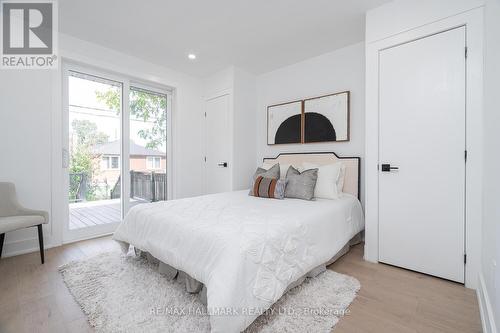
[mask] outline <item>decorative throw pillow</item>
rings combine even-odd
[[[253,187],[250,192],[250,195],[257,197],[268,198],[283,199],[285,194],[286,180],[267,178],[259,175],[255,180]]]
[[[279,179],[280,177],[280,167],[279,163],[277,163],[267,170],[259,167],[254,174],[253,178],[252,179],[252,186],[255,179],[259,176],[261,176],[267,178]]]
[[[290,164],[285,164],[279,163],[280,169],[280,176],[279,178],[284,180],[285,178],[286,180],[286,174],[288,170],[288,168],[292,165]],[[262,168],[268,170],[274,165],[272,162],[264,161]],[[297,165],[295,165],[293,166],[297,168]]]
[[[255,181],[259,175],[265,178],[279,179],[280,173],[280,168],[279,163],[277,163],[267,170],[263,168],[259,167],[256,170],[252,178],[250,186],[250,193],[248,194],[252,195],[253,188]]]
[[[334,199],[338,199],[341,193],[338,182],[339,182],[343,164],[340,162],[333,163],[319,166],[315,164],[309,163],[304,163],[304,168],[309,169],[318,168],[318,176],[316,184],[314,191],[314,198]],[[343,186],[343,179],[342,181],[342,188]]]
[[[292,166],[290,166],[287,172],[286,178],[287,182],[285,190],[285,197],[290,198],[295,198],[307,200],[312,200],[314,196],[314,190],[318,176],[318,169],[312,169],[306,170],[301,173],[296,169]]]

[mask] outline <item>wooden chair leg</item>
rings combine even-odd
[[[36,227],[38,227],[38,231],[39,247],[40,251],[41,263],[44,264],[44,250],[43,237],[43,233],[42,224],[41,224]]]
[[[0,256],[1,258],[4,243],[5,235],[5,233],[1,234],[0,235]]]

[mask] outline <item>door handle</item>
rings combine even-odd
[[[384,172],[390,172],[394,170],[399,170],[399,167],[393,166],[392,166],[389,164],[382,164],[381,167],[381,171]]]
[[[228,165],[228,163],[226,162],[222,162],[218,163],[218,166],[221,167],[227,167]]]

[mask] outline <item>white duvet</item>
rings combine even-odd
[[[186,273],[207,286],[207,307],[210,315],[211,333],[228,333],[244,331],[259,314],[267,309],[281,297],[287,286],[311,270],[331,259],[351,238],[363,229],[364,223],[361,205],[356,198],[347,194],[337,200],[318,199],[313,201],[290,199],[281,200],[250,197],[247,191],[237,191],[170,201],[139,205],[132,208],[114,234],[114,239],[129,243],[142,250],[149,252],[158,259]]]

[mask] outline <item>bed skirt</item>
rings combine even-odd
[[[134,247],[135,254],[144,258],[151,262],[159,264],[158,265],[159,272],[167,279],[171,280],[175,279],[184,284],[187,292],[190,293],[195,293],[199,294],[200,300],[203,304],[207,305],[207,291],[204,284],[191,277],[186,273],[166,264],[155,258],[149,253]],[[357,234],[338,251],[337,254],[325,263],[315,268],[288,286],[285,293],[291,289],[301,284],[307,278],[315,277],[326,270],[326,267],[332,264],[348,252],[349,252],[351,246],[353,246],[362,242],[364,238],[364,231],[362,231]],[[124,253],[128,253],[130,244],[124,242],[118,241]]]

